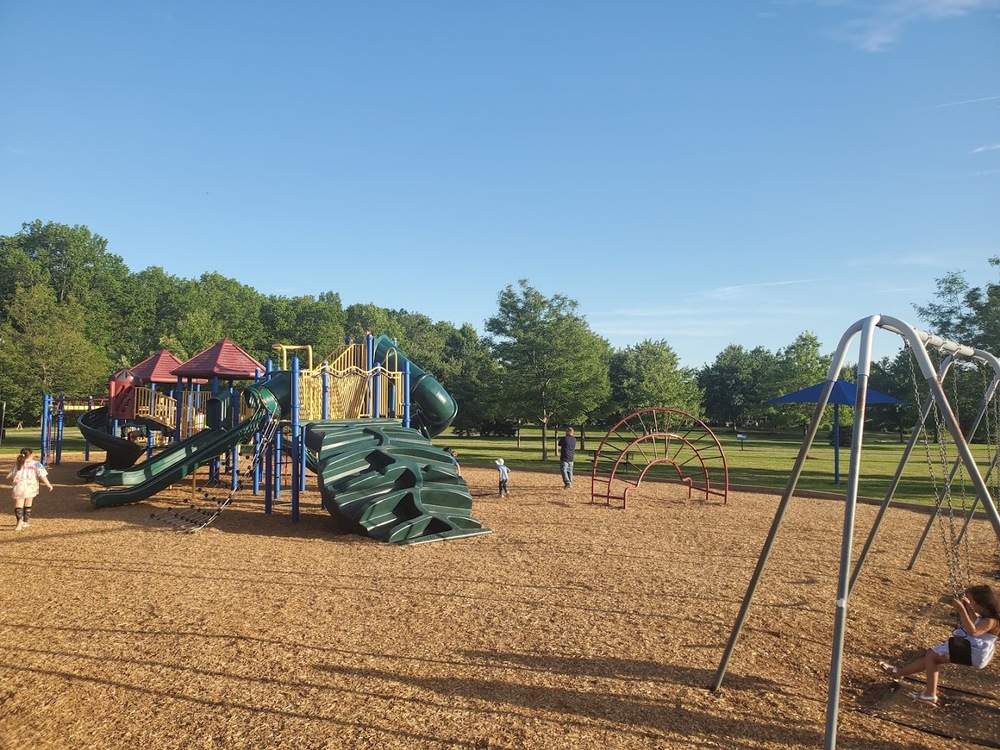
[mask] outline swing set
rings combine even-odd
[[[922,439],[935,494],[935,507],[910,562],[911,569],[937,517],[943,534],[948,562],[950,583],[957,596],[965,590],[970,574],[968,557],[963,561],[960,551],[963,538],[968,552],[968,525],[980,503],[1000,545],[1000,516],[986,479],[995,477],[999,451],[996,442],[988,448],[988,470],[983,478],[969,444],[985,417],[989,439],[996,440],[999,411],[995,396],[1000,377],[1000,361],[994,355],[914,328],[900,319],[874,314],[855,323],[843,334],[829,368],[825,382],[748,587],[711,687],[713,691],[720,688],[786,511],[794,492],[852,341],[860,332],[856,403],[846,495],[827,704],[824,750],[836,749],[840,687],[849,598],[883,518],[897,488],[905,466],[918,441]],[[852,571],[852,545],[860,474],[867,392],[872,360],[872,338],[877,328],[901,336],[910,351],[915,400],[919,401],[918,368],[927,392],[907,445],[883,499],[867,539]],[[957,415],[943,385],[950,370],[976,366],[992,373],[978,412],[964,435]],[[946,470],[949,460],[944,429],[957,453],[940,489],[937,484],[927,432],[927,417],[932,417],[939,462]],[[952,490],[956,477],[962,481],[964,524],[957,530]],[[966,478],[975,490],[975,500],[970,507],[963,498]],[[930,352],[940,355],[941,363],[936,369]]]

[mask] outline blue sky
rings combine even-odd
[[[15,234],[27,220],[88,225],[135,271],[156,264],[183,278],[217,270],[267,294],[298,295],[337,291],[345,304],[368,302],[482,329],[502,288],[524,277],[543,294],[574,298],[593,330],[620,348],[646,339],[667,340],[685,366],[698,367],[732,344],[778,350],[810,330],[830,352],[851,323],[877,312],[921,324],[912,306],[933,299],[936,277],[961,269],[975,286],[997,277],[986,261],[1000,249],[1000,0],[752,0],[701,2],[564,0],[309,2],[106,0],[0,0],[0,234]],[[891,353],[899,342],[892,336],[875,354]]]

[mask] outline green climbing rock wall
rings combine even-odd
[[[433,446],[419,431],[403,427],[398,420],[366,420],[318,421],[307,425],[305,441],[310,463],[316,471],[324,503],[330,512],[353,521],[369,536],[390,543],[409,544],[459,538],[491,532],[471,516],[472,498],[465,480],[459,477],[448,452]]]

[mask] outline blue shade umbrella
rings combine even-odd
[[[839,405],[853,406],[856,404],[857,392],[856,384],[839,378],[834,384],[828,403],[834,405],[834,446],[835,450],[834,483],[839,486],[839,445],[840,441],[839,420]],[[809,387],[768,400],[764,403],[817,403],[827,382],[827,380]],[[866,404],[904,404],[904,401],[868,388],[866,398]]]

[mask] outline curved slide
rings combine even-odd
[[[146,450],[144,446],[114,435],[109,430],[110,421],[107,405],[86,412],[77,419],[78,429],[89,443],[106,452],[106,460],[101,464],[94,464],[80,470],[81,478],[89,478],[101,465],[113,469],[125,469],[133,466],[139,458]]]
[[[411,415],[411,427],[428,437],[432,438],[444,431],[457,416],[458,410],[456,402],[438,381],[431,375],[408,360],[388,336],[382,334],[374,340],[374,356],[377,363],[384,364],[389,351],[394,352],[398,362],[408,362],[410,371],[410,398],[419,408],[416,414]]]
[[[243,391],[243,396],[254,409],[252,416],[230,429],[205,429],[182,441],[131,469],[99,471],[93,480],[106,486],[122,486],[122,489],[100,490],[92,494],[90,502],[99,507],[108,507],[137,502],[151,496],[188,476],[194,471],[252,437],[268,414],[279,419],[283,407],[288,403],[288,373],[279,373],[267,382],[251,386]]]

